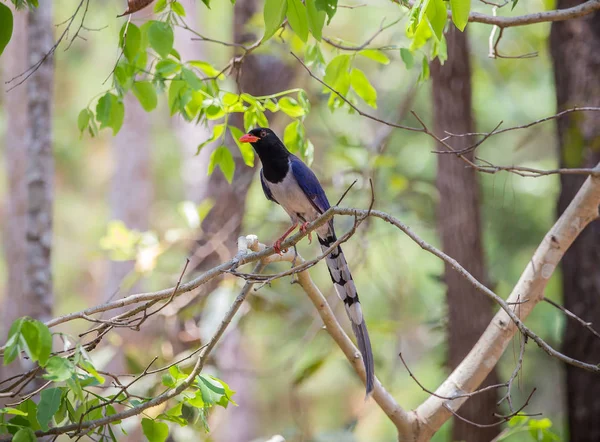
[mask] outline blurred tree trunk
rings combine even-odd
[[[126,111],[122,128],[114,138],[112,144],[112,153],[114,170],[111,182],[110,204],[111,210],[111,219],[123,221],[127,228],[142,231],[147,231],[149,227],[148,223],[153,194],[151,162],[151,128],[149,115],[145,112],[133,94],[129,93],[125,96],[124,103]],[[120,296],[128,295],[134,288],[123,279],[134,270],[135,261],[110,261],[105,296],[110,299],[121,286]]]
[[[458,158],[453,155],[438,155],[438,168],[436,184],[439,193],[438,224],[444,252],[456,259],[478,280],[487,283],[481,228],[479,198],[479,185],[477,172],[468,167]],[[447,34],[448,59],[442,67],[437,59],[431,66],[433,85],[434,129],[439,136],[444,136],[444,130],[456,133],[474,132],[471,97],[471,74],[467,33],[461,33],[452,24]],[[444,280],[447,286],[449,364],[451,369],[455,368],[472,348],[492,318],[492,306],[489,300],[480,293],[467,281],[449,266],[445,264]],[[493,414],[496,410],[497,395],[495,390],[471,397],[460,409],[461,416],[478,423],[487,424],[493,421]],[[479,428],[454,418],[452,440],[471,442],[489,441],[499,433],[499,427]],[[474,141],[467,137],[451,139],[450,144],[457,149],[468,147]],[[497,383],[497,375],[494,369],[481,386]],[[438,150],[444,150],[443,146],[437,146]]]
[[[254,176],[255,169],[245,165],[235,143],[228,134],[226,141],[234,156],[236,167],[232,184],[228,183],[219,169],[209,176],[206,172],[211,154],[218,145],[207,146],[193,159],[198,144],[210,135],[206,128],[194,127],[191,123],[179,122],[176,127],[185,158],[183,171],[187,198],[197,203],[209,198],[216,203],[202,224],[202,232],[191,264],[197,272],[210,268],[223,261],[231,258],[237,252],[237,239],[240,234],[245,210],[247,193]],[[238,331],[231,331],[224,340],[216,361],[217,365],[222,366],[221,377],[235,386],[237,392],[235,399],[239,407],[230,408],[220,417],[224,420],[214,427],[213,436],[217,441],[244,442],[255,438],[258,430],[255,412],[255,393],[252,388],[254,382],[251,375],[240,374],[240,368],[249,366],[250,362],[244,348],[244,337]],[[264,95],[287,89],[292,79],[294,71],[274,56],[263,54],[245,57],[238,83],[241,90],[256,95]],[[259,37],[245,31],[246,24],[258,10],[259,4],[256,0],[239,0],[235,5],[233,29],[233,38],[236,43],[248,44],[253,42]],[[205,43],[194,41],[184,41],[191,36],[183,32],[180,34],[183,59],[202,59],[202,53],[208,49]],[[236,113],[230,117],[229,123],[243,130],[243,115]],[[197,17],[196,9],[186,1],[185,6],[189,17]],[[220,279],[206,286],[200,294],[207,294],[218,285]],[[195,27],[196,23],[190,21],[189,26]],[[181,323],[178,328],[184,328]]]
[[[210,128],[204,125],[185,121],[182,117],[173,118],[173,125],[184,160],[181,164],[181,172],[184,185],[185,198],[196,203],[200,203],[202,194],[207,181],[207,176],[201,170],[196,157],[197,148],[200,143],[211,136],[212,132]],[[207,43],[192,40],[192,33],[180,27],[175,27],[176,46],[183,60],[206,60]],[[186,22],[191,28],[196,29],[199,22],[198,3],[194,0],[182,0],[181,2],[186,11]],[[203,161],[202,166],[209,163]]]
[[[27,186],[26,182],[28,122],[27,111],[28,105],[26,84],[11,91],[3,94],[4,110],[6,115],[5,160],[8,185],[4,207],[3,246],[7,271],[7,277],[0,320],[0,336],[5,340],[10,325],[16,318],[27,314],[30,306],[25,303],[17,302],[26,292],[26,240]],[[22,48],[27,48],[27,13],[22,11],[14,15],[14,30],[10,44],[6,48],[3,58],[3,84],[28,69],[28,52]],[[7,367],[0,365],[0,379],[5,379],[21,371],[16,362]]]
[[[27,245],[26,290],[23,302],[28,304],[30,316],[43,321],[51,319],[53,299],[51,256],[52,234],[52,218],[54,191],[54,163],[52,145],[52,116],[54,59],[50,56],[26,82],[28,103],[27,116],[30,127],[28,133],[27,198],[28,202],[27,209],[26,234]],[[51,2],[44,2],[28,13],[28,44],[30,65],[42,59],[50,50],[54,43],[53,34],[52,7]]]
[[[7,201],[7,222],[4,230],[8,271],[8,285],[4,302],[3,322],[7,328],[15,318],[26,315],[44,321],[51,318],[53,302],[51,256],[54,165],[52,147],[52,107],[54,59],[50,56],[26,82],[6,94],[7,123],[7,146],[6,151],[9,185],[9,193]],[[31,65],[37,62],[49,51],[53,44],[52,2],[42,2],[37,10],[16,12],[13,40],[7,48],[5,78],[9,80],[22,73]],[[2,375],[9,375],[9,370],[5,370]]]
[[[110,203],[111,219],[122,221],[128,229],[147,231],[153,194],[151,163],[151,128],[149,115],[145,112],[132,93],[125,95],[124,103],[126,111],[122,128],[112,141],[113,173],[111,183]],[[136,284],[137,276],[133,273],[136,261],[110,261],[106,279],[105,300],[126,296],[140,290],[140,284]],[[125,355],[128,345],[135,345],[136,349],[144,348],[149,349],[154,338],[153,330],[154,320],[150,320],[144,326],[144,332],[140,333],[126,329],[118,330],[123,342],[109,366],[112,372],[126,372]]]
[[[577,106],[600,106],[600,12],[588,17],[554,23],[551,28],[550,43],[554,67],[557,102],[557,111]],[[596,326],[600,317],[600,221],[595,221],[586,228],[565,254],[562,263],[564,307],[587,321],[593,321]],[[600,441],[600,377],[591,373],[566,364],[567,406],[571,442]],[[571,113],[557,120],[560,167],[594,167],[600,160],[600,113]],[[600,362],[600,341],[580,325],[572,320],[567,320],[562,350],[567,355],[576,359],[592,362]],[[584,176],[560,175],[561,189],[557,207],[558,217],[565,210],[584,181]],[[583,2],[559,0],[557,8],[567,8]]]

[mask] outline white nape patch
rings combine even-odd
[[[351,305],[349,305],[345,304],[346,310],[348,315],[354,324],[361,324],[363,321],[363,316],[361,307],[359,302],[355,302]]]

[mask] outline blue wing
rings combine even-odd
[[[261,168],[260,175],[260,179],[263,191],[267,199],[279,204],[275,199],[272,194],[264,178],[262,169]]]
[[[290,158],[291,172],[302,190],[312,204],[319,213],[323,213],[330,208],[330,204],[320,183],[315,175],[310,168],[303,163],[300,159],[291,154]]]

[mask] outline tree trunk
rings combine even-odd
[[[550,43],[554,67],[557,102],[557,111],[577,106],[600,106],[600,12],[584,18],[553,23],[551,28]],[[565,254],[562,262],[564,307],[587,321],[593,321],[597,326],[600,318],[600,221],[595,221],[588,226]],[[566,364],[567,406],[571,442],[600,441],[600,378],[594,374]],[[600,161],[600,113],[570,113],[557,120],[560,167],[592,167]],[[580,325],[572,320],[567,320],[562,350],[567,355],[576,359],[597,363],[600,359],[600,341]],[[561,189],[557,207],[558,215],[562,214],[586,178],[573,175],[560,175]],[[559,0],[557,8],[566,8],[583,2]]]
[[[54,60],[51,55],[26,82],[6,94],[7,124],[6,164],[8,169],[9,191],[6,208],[6,225],[4,230],[8,273],[8,281],[2,317],[5,337],[12,320],[25,315],[44,321],[51,318],[53,302],[51,256],[54,165],[52,147],[52,108]],[[36,10],[15,12],[14,34],[5,54],[6,61],[5,80],[10,80],[41,59],[53,46],[52,2],[43,2]],[[22,360],[2,370],[1,377],[7,377],[30,367],[28,360]]]
[[[153,194],[151,163],[151,138],[149,134],[151,128],[149,115],[145,112],[133,94],[129,93],[124,100],[126,112],[122,128],[112,141],[112,153],[114,170],[111,182],[110,202],[112,219],[123,221],[127,228],[142,231],[147,231],[149,227],[148,223]],[[135,261],[110,261],[105,293],[106,299],[111,298],[120,287],[119,296],[125,296],[138,289],[124,283],[124,279],[134,268]]]
[[[50,56],[26,82],[28,103],[27,118],[30,125],[28,133],[28,161],[26,173],[27,191],[26,248],[26,292],[23,300],[28,306],[28,315],[43,321],[51,319],[53,299],[52,286],[51,249],[52,241],[52,218],[54,183],[54,164],[52,146],[52,108],[54,59]],[[53,39],[52,2],[41,2],[38,8],[28,12],[28,35],[29,63],[32,64],[43,58],[50,50],[54,43]]]
[[[199,271],[213,267],[222,261],[230,259],[237,252],[237,239],[241,232],[247,194],[256,170],[245,165],[235,143],[227,133],[226,143],[233,153],[236,167],[232,184],[228,183],[221,172],[217,170],[210,176],[205,175],[210,157],[217,145],[206,146],[193,161],[183,161],[193,167],[192,174],[184,173],[188,198],[197,203],[209,198],[216,203],[202,224],[202,235],[199,239],[197,251],[209,251],[195,254],[191,261],[192,267]],[[219,352],[216,363],[221,369],[223,379],[235,386],[237,391],[235,399],[240,407],[229,408],[222,413],[222,420],[215,427],[213,437],[217,440],[232,442],[243,442],[254,439],[257,434],[254,382],[251,375],[240,374],[239,369],[250,364],[246,349],[247,339],[239,331],[232,331],[221,344],[223,352]],[[265,95],[286,89],[292,81],[294,71],[275,57],[266,54],[256,55],[251,54],[245,58],[238,78],[241,91],[256,95]],[[239,0],[235,6],[233,30],[235,43],[252,44],[258,37],[245,31],[246,24],[257,12],[259,5],[256,0]],[[191,157],[195,153],[197,145],[208,136],[205,129],[192,127],[190,123],[178,125],[179,139],[193,145],[183,149],[183,154]],[[237,113],[230,116],[228,123],[244,130],[242,114]],[[192,42],[196,47],[187,46],[192,55],[182,55],[186,59],[201,55],[200,42]],[[215,279],[211,284],[205,285],[200,293],[207,294],[215,288],[220,280]],[[186,5],[188,12],[193,10]]]
[[[452,155],[439,155],[436,185],[439,193],[438,224],[444,252],[456,259],[479,281],[487,281],[481,233],[479,206],[479,186],[477,172],[469,168],[459,159]],[[471,76],[467,33],[461,33],[452,24],[447,34],[448,59],[442,67],[437,60],[431,66],[433,85],[434,128],[437,135],[444,136],[444,130],[456,133],[474,132],[474,125],[471,106]],[[444,278],[447,287],[449,362],[450,369],[456,368],[478,339],[492,318],[492,306],[489,300],[481,295],[468,281],[446,264]],[[493,414],[496,410],[496,391],[491,391],[471,397],[460,410],[460,415],[475,422],[484,424],[493,422]],[[479,428],[454,418],[452,440],[467,441],[489,441],[499,433],[498,427]],[[472,141],[469,137],[451,139],[451,145],[456,149],[466,148]],[[494,369],[481,386],[490,385],[497,382],[497,376]],[[440,151],[443,146],[437,146]]]
[[[5,160],[8,185],[5,203],[3,205],[5,223],[2,230],[5,259],[7,270],[7,280],[4,286],[0,322],[0,336],[5,340],[11,323],[18,317],[28,314],[30,306],[26,303],[17,301],[25,294],[26,272],[26,240],[27,186],[26,182],[28,122],[27,111],[27,88],[24,85],[4,94],[3,102],[6,116]],[[27,13],[22,11],[14,15],[14,29],[11,41],[3,55],[3,84],[26,70],[28,66],[27,48]],[[17,361],[8,367],[0,366],[0,379],[5,379],[20,372]]]

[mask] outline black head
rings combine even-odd
[[[265,177],[272,182],[277,182],[281,180],[287,172],[290,153],[286,148],[283,143],[271,129],[259,127],[251,130],[240,138],[239,141],[251,143],[251,144],[258,155],[263,165],[263,172]]]
[[[267,128],[260,128],[260,127],[251,130],[246,134],[241,137],[239,141],[244,142],[248,142],[252,144],[254,148],[267,147],[273,145],[282,144],[278,137],[271,129]]]
[[[263,162],[264,162],[267,157],[286,157],[290,154],[282,142],[272,130],[268,128],[260,128],[260,127],[251,130],[240,138],[239,141],[251,143],[251,144]]]

